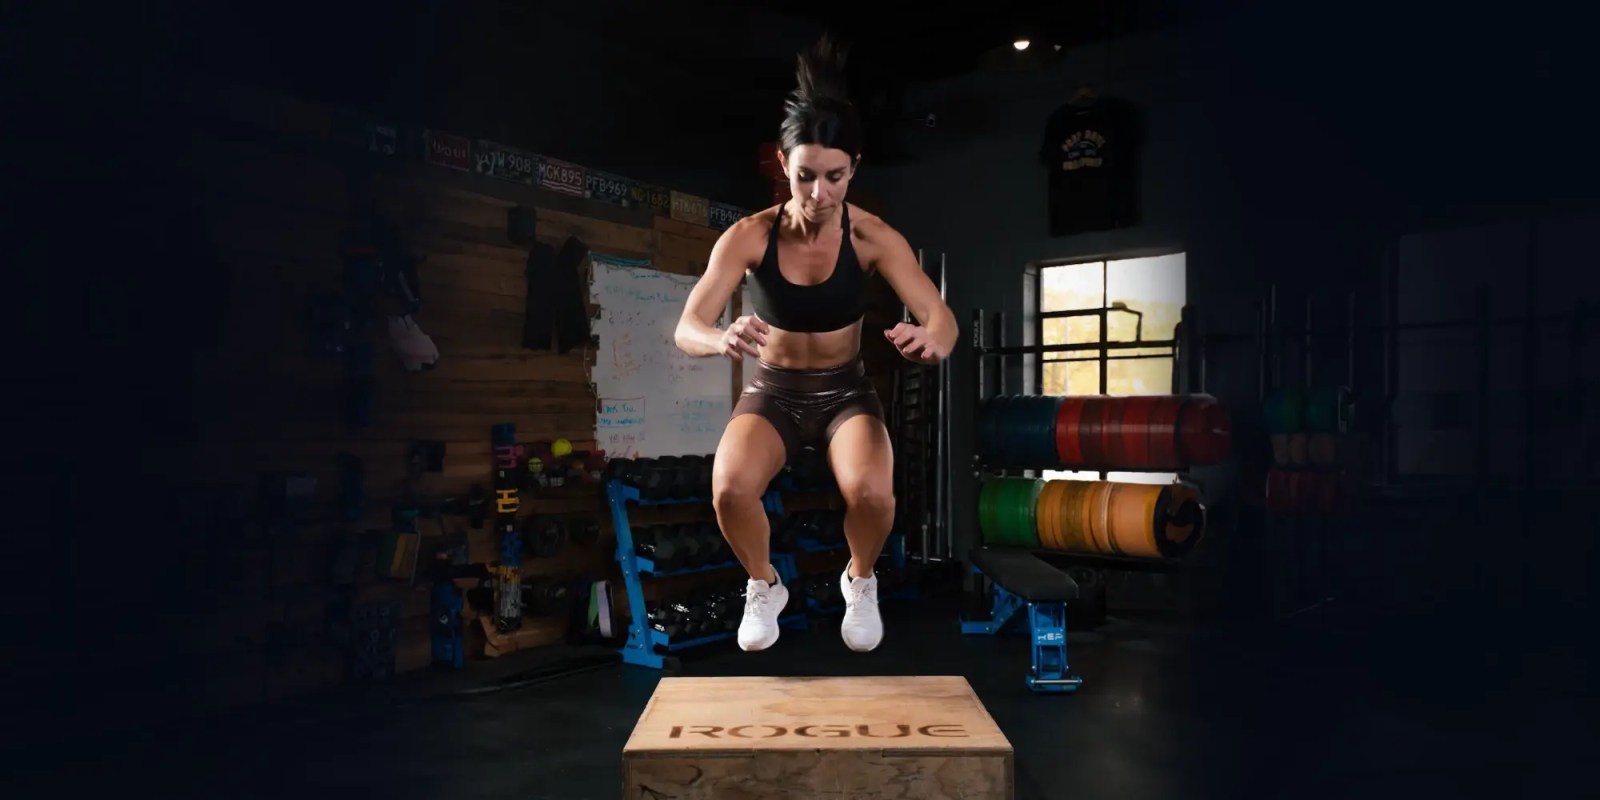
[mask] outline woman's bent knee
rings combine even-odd
[[[718,514],[736,513],[762,507],[761,501],[765,485],[757,486],[755,481],[748,475],[719,473],[713,474],[712,491],[713,506]]]
[[[848,508],[853,511],[889,517],[893,516],[895,509],[895,500],[891,486],[880,480],[865,480],[840,487],[842,496]]]
[[[762,511],[761,500],[773,476],[783,465],[785,451],[783,441],[770,421],[752,414],[735,416],[729,424],[715,458],[712,475],[712,499],[715,510],[720,514],[745,512],[751,509]]]

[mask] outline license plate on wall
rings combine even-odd
[[[531,183],[537,173],[538,158],[534,154],[494,142],[480,140],[473,156],[477,172],[488,176],[519,183]]]
[[[543,157],[539,165],[540,185],[547,189],[581,197],[585,195],[585,167],[547,157]]]
[[[625,207],[632,205],[629,188],[630,183],[627,179],[608,173],[593,169],[586,171],[586,194],[589,198],[597,201]]]
[[[434,131],[428,131],[426,137],[426,159],[430,163],[470,172],[473,166],[471,158],[471,142],[466,137]]]

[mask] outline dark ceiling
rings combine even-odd
[[[978,14],[969,7],[950,4],[942,13],[925,4],[913,13],[879,13],[868,4],[821,0],[800,4],[755,0],[756,5],[826,27],[852,43],[855,60],[879,77],[912,83],[949,77],[990,67],[1037,66],[1049,62],[1058,50],[1168,25],[1177,20],[1172,4],[1145,0],[1057,0],[1051,3],[986,0]],[[1019,54],[1011,45],[1020,38],[1031,42],[1027,51]]]
[[[891,83],[913,83],[949,77],[988,67],[1035,66],[1050,61],[1058,45],[1063,49],[1160,27],[1176,22],[1178,14],[1170,0],[1057,0],[1049,4],[1016,0],[986,0],[980,14],[953,4],[941,12],[925,4],[906,14],[888,10],[904,4],[845,3],[838,0],[810,0],[801,4],[776,0],[689,0],[667,4],[642,0],[587,0],[581,3],[533,3],[499,0],[501,7],[518,20],[536,25],[540,19],[558,19],[635,48],[650,48],[663,58],[716,68],[727,74],[775,68],[791,74],[796,51],[821,30],[831,31],[850,44],[852,69]],[[1020,55],[1011,45],[1019,38],[1029,39],[1031,47]]]
[[[1000,72],[1039,68],[1074,47],[1166,25],[1172,4],[1153,0],[1060,0],[1052,3],[988,0],[980,8],[938,12],[924,5],[905,13],[887,12],[882,5],[822,0],[791,4],[768,0],[346,0],[278,0],[271,4],[200,3],[195,0],[152,0],[174,12],[148,17],[160,21],[156,35],[130,37],[129,46],[177,52],[196,74],[278,89],[316,100],[497,135],[585,158],[592,152],[637,152],[642,160],[682,159],[687,152],[745,152],[774,133],[784,94],[794,86],[795,55],[827,29],[850,45],[850,93],[864,117],[876,163],[891,163],[912,157],[901,141],[921,126],[926,114],[908,101],[919,83],[985,70]],[[579,125],[549,125],[553,110],[539,104],[543,95],[585,100],[579,115],[627,121],[607,127],[615,142]],[[1025,53],[1011,47],[1020,36],[1033,42]]]
[[[312,0],[281,0],[269,6],[191,3],[169,0],[189,11],[168,17],[169,38],[183,40],[215,62],[205,67],[271,83],[298,83],[313,90],[356,97],[407,68],[420,69],[456,35],[450,21],[470,15],[517,33],[520,49],[538,51],[555,23],[587,32],[611,48],[638,52],[713,74],[730,91],[750,90],[765,94],[791,80],[795,53],[821,30],[832,30],[851,45],[851,78],[862,90],[899,93],[908,85],[989,68],[1038,67],[1056,56],[1055,46],[1069,48],[1170,23],[1173,3],[1156,0],[1060,0],[1050,3],[986,0],[980,13],[953,5],[941,12],[924,5],[909,13],[893,13],[884,5],[821,0],[793,4],[769,0],[688,0],[671,3],[643,0],[349,0],[331,6]],[[571,65],[578,70],[604,69],[609,60],[599,51],[594,62]],[[1017,53],[1010,44],[1021,36],[1033,42],[1027,53]],[[634,76],[646,84],[655,77],[647,73]]]

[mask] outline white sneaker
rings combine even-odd
[[[854,578],[850,576],[848,564],[841,576],[841,586],[846,608],[841,625],[841,636],[849,648],[859,653],[874,650],[882,640],[883,628],[878,606],[877,588],[878,580],[875,574],[868,578]]]
[[[751,579],[747,581],[744,615],[738,630],[737,640],[741,649],[747,651],[763,650],[773,645],[779,637],[780,631],[778,617],[788,602],[789,594],[780,577],[775,585],[769,585],[766,581]]]

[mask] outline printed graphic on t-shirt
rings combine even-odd
[[[1136,216],[1134,163],[1136,142],[1130,108],[1111,98],[1101,98],[1090,104],[1067,102],[1051,112],[1039,141],[1038,159],[1047,173],[1048,226],[1052,236],[1062,236],[1089,231],[1100,231],[1134,224]]]
[[[1084,130],[1072,133],[1060,146],[1063,153],[1061,168],[1068,171],[1086,168],[1095,168],[1103,166],[1104,161],[1102,151],[1106,144],[1106,136],[1094,130]]]

